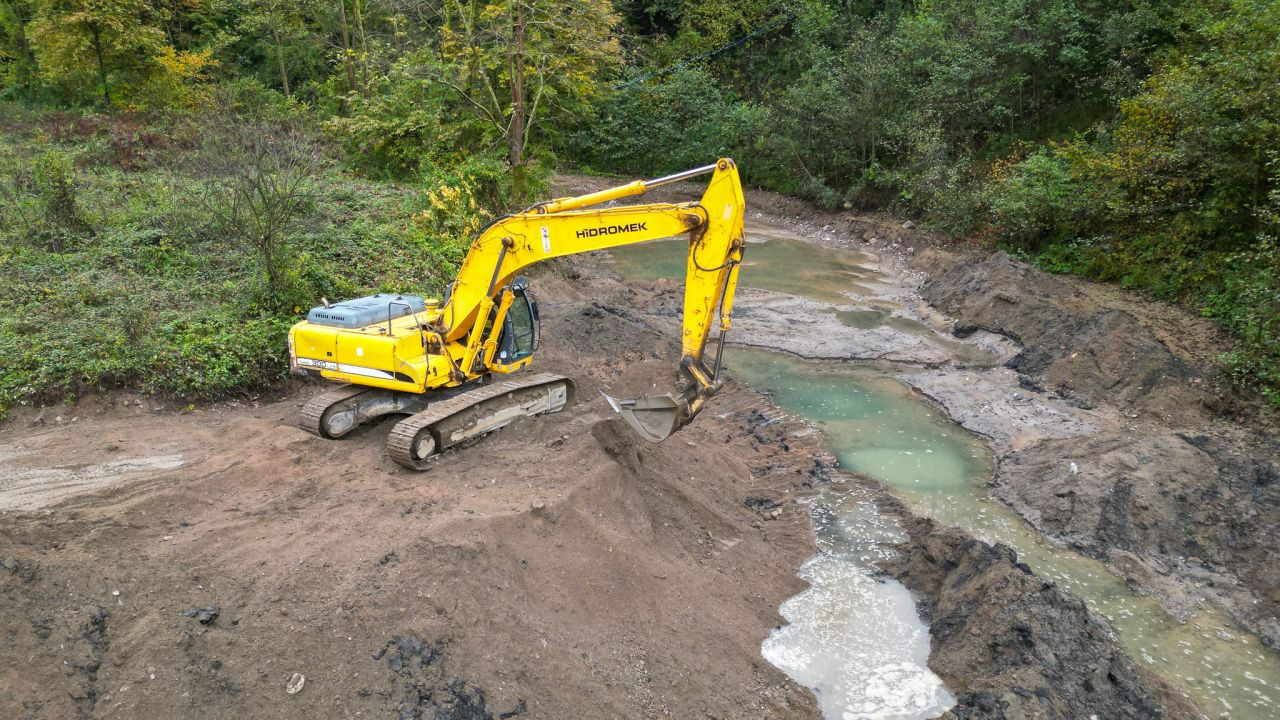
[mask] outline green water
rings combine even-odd
[[[837,318],[846,325],[859,329],[870,330],[884,325],[892,316],[889,311],[874,309],[857,309],[836,311]]]
[[[748,241],[740,274],[741,286],[805,296],[825,302],[841,304],[850,302],[850,294],[873,295],[875,280],[881,276],[878,271],[864,266],[874,261],[872,257],[862,253],[825,248],[776,232],[748,229],[746,236]],[[666,278],[683,282],[685,274],[687,240],[680,238],[618,248],[611,251],[615,268],[624,277],[647,280]]]
[[[761,350],[729,348],[726,365],[750,386],[771,391],[775,404],[821,425],[830,447],[843,466],[878,479],[906,500],[917,512],[966,529],[985,540],[1008,544],[1039,574],[1081,598],[1107,619],[1135,660],[1185,689],[1210,716],[1257,720],[1276,718],[1275,701],[1280,699],[1280,660],[1216,608],[1206,607],[1184,625],[1174,620],[1151,598],[1134,593],[1096,561],[1055,545],[1033,531],[1007,508],[986,499],[986,482],[992,471],[992,454],[982,441],[968,433],[894,379],[890,371],[839,363],[805,361],[785,354]]]

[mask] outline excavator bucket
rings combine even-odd
[[[688,409],[687,402],[668,395],[644,397],[633,399],[618,399],[601,392],[601,394],[613,409],[620,414],[624,421],[646,440],[656,443],[666,439],[682,425],[681,418],[687,415]]]

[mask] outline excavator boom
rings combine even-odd
[[[475,403],[493,409],[489,415],[473,412],[466,398],[483,394],[466,388],[491,382],[492,376],[512,373],[530,363],[537,345],[537,310],[519,273],[533,264],[548,259],[688,234],[679,390],[676,395],[630,400],[606,399],[646,440],[660,441],[691,420],[719,386],[719,363],[743,252],[744,200],[736,165],[728,158],[714,164],[653,180],[643,180],[585,195],[548,201],[490,223],[474,241],[443,304],[410,296],[377,296],[312,310],[307,320],[289,331],[292,366],[351,384],[307,405],[305,427],[334,438],[368,419],[384,413],[412,414],[409,420],[440,415],[439,406],[465,408],[466,422],[451,415],[454,431],[447,437],[439,433],[439,419],[425,425],[408,441],[409,463],[391,451],[400,463],[416,467],[423,452],[437,452],[468,438],[474,428],[495,429],[514,417],[495,397]],[[712,176],[699,202],[598,206],[643,193],[655,187],[704,174]],[[564,406],[573,388],[567,378],[541,375],[536,387],[554,388],[546,400],[530,400],[523,414],[553,412]],[[710,368],[703,356],[713,323],[719,325],[719,344]],[[512,398],[531,389],[515,379],[504,381]]]

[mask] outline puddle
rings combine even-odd
[[[884,310],[870,309],[838,310],[835,315],[844,325],[860,329],[870,330],[884,325],[891,316],[890,312]]]
[[[875,268],[876,259],[870,255],[854,251],[838,250],[813,245],[783,231],[749,228],[746,232],[747,245],[739,280],[742,286],[803,296],[834,304],[848,304],[853,295],[874,295],[880,273]],[[675,239],[619,248],[611,251],[615,268],[624,277],[653,281],[662,278],[681,280],[685,274],[685,239]]]
[[[818,551],[797,573],[811,587],[783,603],[779,612],[789,623],[773,632],[762,645],[762,656],[800,684],[813,689],[824,718],[899,720],[936,717],[955,703],[942,681],[927,667],[930,650],[928,627],[920,620],[912,594],[899,582],[875,577],[872,563],[893,553],[890,547],[906,538],[891,518],[881,515],[872,503],[852,493],[827,493],[816,500],[811,511]]]
[[[1186,690],[1210,716],[1249,720],[1274,719],[1275,702],[1280,701],[1280,660],[1217,608],[1205,607],[1184,625],[1173,619],[1152,598],[1135,594],[1099,562],[1052,543],[1021,521],[1012,511],[986,498],[986,481],[990,477],[992,457],[985,444],[944,417],[942,413],[912,393],[888,371],[842,363],[805,361],[782,353],[731,347],[726,354],[728,366],[749,385],[771,391],[773,401],[784,409],[821,424],[829,446],[844,467],[872,476],[904,498],[916,512],[965,529],[984,540],[1009,544],[1039,576],[1054,581],[1106,618],[1134,660]]]

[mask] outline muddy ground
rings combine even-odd
[[[612,417],[597,391],[626,395],[666,391],[677,354],[669,309],[679,296],[671,283],[622,283],[594,256],[542,268],[533,279],[545,314],[538,368],[566,373],[577,382],[578,401],[568,412],[518,425],[441,459],[424,475],[401,469],[383,455],[384,422],[337,443],[308,436],[293,426],[298,406],[321,387],[297,382],[277,397],[179,410],[154,399],[112,393],[67,406],[22,411],[0,431],[0,717],[324,717],[479,718],[518,717],[815,717],[814,699],[760,657],[760,643],[780,620],[776,608],[803,587],[794,573],[813,550],[808,517],[795,498],[814,492],[836,473],[815,429],[781,414],[763,397],[732,383],[691,426],[662,445],[644,444]],[[934,637],[932,665],[959,700],[956,718],[1075,717],[1085,708],[1107,717],[1190,717],[1194,711],[1158,680],[1135,668],[1102,623],[1077,601],[1031,575],[1009,552],[915,518],[886,495],[883,506],[903,518],[912,538],[890,572],[918,593]],[[905,261],[929,240],[887,219],[818,214],[796,200],[752,194],[755,219],[805,229],[808,236],[841,247],[864,243],[911,275]],[[987,332],[990,351],[1023,359],[1029,339],[924,285],[924,298],[960,319],[960,334]],[[1056,382],[1052,364],[1017,358],[1002,382]],[[1113,417],[1075,385],[1067,392],[1044,389],[1044,402]],[[1045,420],[1009,443],[1009,452],[1058,440]],[[922,373],[943,360],[931,346],[919,348]],[[919,313],[944,328],[955,321],[921,304]],[[562,187],[567,195],[600,181],[573,177]],[[1114,546],[1105,536],[1083,532],[1100,549]],[[777,298],[756,301],[756,323]],[[1058,525],[1032,517],[1046,532],[1062,534]],[[296,673],[306,678],[299,692],[287,692]],[[950,271],[920,264],[938,278]]]
[[[320,386],[299,384],[285,399],[248,406],[218,405],[183,413],[119,395],[19,416],[3,430],[6,511],[0,518],[0,602],[0,717],[118,717],[743,717],[812,715],[812,698],[759,657],[759,644],[777,620],[777,605],[801,588],[794,571],[812,549],[807,515],[789,505],[768,520],[744,503],[753,496],[785,497],[809,483],[817,436],[794,439],[788,451],[755,437],[760,399],[738,388],[725,393],[696,425],[660,446],[642,442],[612,416],[597,392],[639,393],[673,377],[674,341],[597,307],[559,268],[540,274],[546,344],[536,362],[576,380],[578,400],[571,411],[514,426],[464,451],[449,453],[422,475],[400,468],[384,456],[385,422],[339,442],[317,439],[292,426],[299,404]],[[294,672],[307,678],[297,695],[285,691]],[[213,607],[204,617],[185,617],[184,611]]]
[[[957,319],[955,333],[992,332],[1014,339],[1023,349],[999,371],[1016,378],[1017,390],[988,393],[982,405],[954,382],[924,373],[914,383],[968,427],[991,438],[1000,456],[992,493],[1045,534],[1104,561],[1133,587],[1156,596],[1174,616],[1186,616],[1201,599],[1221,604],[1273,649],[1280,649],[1280,566],[1274,561],[1280,546],[1280,442],[1275,415],[1255,400],[1235,394],[1215,377],[1211,360],[1227,346],[1208,322],[1175,308],[1148,303],[1112,288],[1050,276],[1001,254],[968,257],[930,249],[916,263],[929,274],[920,291],[926,301]],[[1042,415],[1053,432],[1024,433],[1029,424],[1006,421],[1019,410]]]

